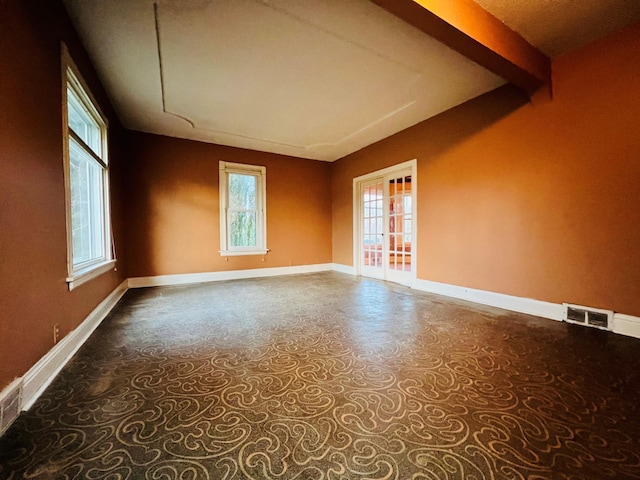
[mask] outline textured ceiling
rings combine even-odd
[[[550,57],[553,58],[575,49],[640,19],[640,0],[473,0]]]
[[[124,125],[131,129],[313,159],[333,161],[503,84],[505,81],[366,0],[234,0],[68,0],[64,2]]]

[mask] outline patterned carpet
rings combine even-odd
[[[381,282],[332,273],[131,290],[28,413],[24,413],[0,441],[0,479],[7,479],[296,479],[640,479],[640,340],[454,301]]]

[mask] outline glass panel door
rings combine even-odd
[[[407,171],[386,178],[387,201],[389,206],[388,221],[388,236],[389,242],[387,264],[388,271],[387,279],[401,283],[409,283],[412,276],[403,275],[403,273],[411,273],[413,264],[412,257],[412,176]]]
[[[359,259],[360,273],[366,276],[388,280],[411,286],[415,281],[415,252],[413,246],[414,235],[413,228],[415,191],[412,187],[412,169],[401,169],[383,176],[364,180],[359,187]]]
[[[385,262],[384,228],[385,224],[384,201],[384,183],[382,178],[373,180],[362,185],[362,195],[361,199],[362,203],[361,228],[361,250],[362,254],[361,263],[363,275],[379,278],[384,278]]]

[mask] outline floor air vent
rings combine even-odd
[[[22,379],[19,378],[14,381],[0,393],[0,436],[4,433],[18,416],[21,410],[22,384]]]
[[[613,315],[613,311],[568,304],[563,304],[565,309],[564,320],[571,323],[575,323],[607,330],[611,330]]]

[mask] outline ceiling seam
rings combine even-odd
[[[308,26],[324,33],[334,38],[349,44],[362,50],[374,56],[401,67],[405,68],[415,74],[420,75],[423,73],[422,72],[402,61],[390,57],[344,35],[341,35],[333,31],[318,24],[303,18],[282,7],[278,7],[264,0],[253,0],[254,2],[271,9],[295,20],[304,25]]]
[[[187,117],[167,110],[165,96],[164,68],[162,58],[162,54],[159,15],[159,6],[157,1],[154,1],[154,16],[158,61],[160,78],[162,109],[163,113],[173,116],[186,122],[195,130],[206,131],[223,135],[227,135],[239,138],[243,138],[271,144],[306,150],[309,148],[308,146],[284,143],[239,134],[220,130],[203,128],[196,126],[194,122]]]
[[[165,93],[164,72],[162,59],[161,46],[160,31],[158,9],[159,7],[157,1],[154,1],[153,8],[154,6],[154,15],[157,49],[159,67],[161,91],[162,107],[163,113],[168,114],[187,122],[192,128],[196,129],[195,123],[186,117],[169,111],[166,108]]]
[[[162,59],[162,54],[159,13],[159,5],[157,0],[153,2],[154,12],[154,17],[161,91],[162,109],[164,113],[175,117],[185,121],[195,130],[205,131],[230,136],[298,149],[307,150],[324,146],[329,147],[334,147],[348,139],[363,132],[376,125],[381,121],[394,115],[412,105],[415,104],[415,99],[381,118],[365,126],[360,128],[333,142],[321,142],[310,145],[302,145],[279,142],[246,135],[239,134],[221,130],[198,127],[195,123],[187,117],[167,110],[166,105],[164,73],[164,65]],[[312,23],[308,22],[286,10],[269,4],[259,0],[253,0],[258,3],[281,13],[295,19],[297,21],[322,31],[327,34],[358,47],[390,62],[406,68],[414,73],[422,74],[411,67],[395,60],[389,58],[371,49]]]

